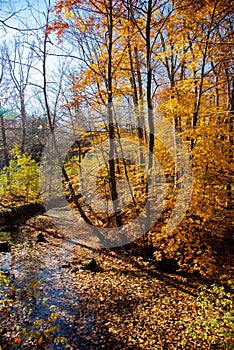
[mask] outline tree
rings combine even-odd
[[[33,51],[29,49],[29,50],[25,55],[26,48],[24,42],[15,39],[13,46],[13,51],[14,52],[10,53],[6,46],[7,57],[7,61],[9,68],[9,73],[15,88],[18,94],[18,97],[20,102],[20,106],[19,106],[22,123],[22,133],[21,150],[23,154],[25,150],[27,140],[26,139],[26,127],[27,123],[26,102],[26,90],[29,85],[30,71],[33,65],[34,57]]]
[[[7,78],[6,79],[7,73],[6,52],[5,48],[3,45],[1,48],[1,63],[0,70],[1,68],[0,75],[0,84],[1,92],[2,96],[7,95],[7,89],[9,85],[9,82]],[[7,166],[9,165],[9,160],[8,147],[6,133],[6,128],[3,113],[0,112],[1,133],[2,139],[2,144],[4,159],[4,165]],[[7,100],[2,98],[0,102],[0,108],[3,108],[3,103]]]

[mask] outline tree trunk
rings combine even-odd
[[[112,0],[110,0],[107,9],[109,22],[108,25],[109,36],[108,51],[108,75],[107,79],[108,93],[108,104],[107,108],[108,112],[108,118],[109,140],[109,164],[110,186],[110,190],[113,208],[115,215],[117,226],[122,226],[122,220],[118,212],[118,195],[116,186],[115,165],[115,147],[114,143],[115,133],[113,113],[112,107],[113,107],[112,79],[112,59],[113,37],[113,7]]]
[[[26,112],[25,103],[24,92],[22,89],[20,92],[20,106],[21,110],[22,124],[22,135],[21,152],[23,153],[25,152],[26,134]]]
[[[151,217],[151,205],[149,195],[151,184],[151,171],[153,164],[154,139],[154,124],[153,119],[152,96],[152,79],[151,56],[151,27],[152,5],[152,0],[149,0],[148,3],[147,19],[146,26],[146,47],[147,53],[146,51],[147,59],[147,89],[146,93],[147,97],[148,117],[149,136],[148,157],[148,166],[146,196],[147,194],[146,211],[147,219],[145,231],[147,234],[146,236],[148,245],[146,253],[151,254],[152,242],[148,243],[148,233],[150,229]]]
[[[136,62],[136,68],[138,85],[139,95],[137,113],[138,113],[137,120],[137,129],[138,135],[140,142],[144,140],[144,136],[145,126],[144,120],[143,101],[143,89],[141,76],[140,67],[139,57],[138,53],[138,49],[135,45],[134,50],[134,51]],[[143,150],[142,152],[142,148],[140,145],[140,164],[143,164],[145,160],[144,159]]]
[[[0,116],[1,127],[2,135],[3,150],[4,154],[4,164],[5,166],[9,166],[9,160],[7,144],[5,129],[5,125],[3,116],[2,115],[1,113]]]

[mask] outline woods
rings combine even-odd
[[[205,273],[212,267],[212,240],[223,237],[230,230],[231,222],[227,219],[231,217],[232,196],[233,94],[233,37],[232,8],[229,3],[211,2],[156,2],[127,1],[115,2],[98,2],[60,1],[55,5],[56,19],[47,29],[47,33],[55,32],[62,43],[72,43],[76,50],[80,68],[71,74],[72,80],[71,90],[74,96],[64,107],[81,110],[88,107],[92,116],[88,122],[93,130],[103,106],[107,106],[107,118],[100,123],[109,132],[110,146],[109,152],[110,190],[118,227],[123,224],[117,210],[118,207],[114,166],[114,149],[113,142],[115,131],[121,136],[124,125],[129,124],[138,130],[133,136],[148,147],[148,155],[144,165],[149,174],[152,167],[152,155],[156,153],[163,165],[163,169],[167,177],[174,177],[171,193],[171,199],[166,202],[172,212],[184,173],[183,164],[179,164],[179,155],[181,142],[187,147],[192,161],[193,181],[193,192],[186,220],[171,234],[163,233],[163,227],[158,230],[158,224],[146,231],[147,244],[152,244],[152,237],[157,241],[167,241],[167,255],[180,257],[183,261],[181,265],[190,270],[197,269]],[[157,143],[155,132],[159,126],[155,118],[156,114],[166,119],[174,126],[175,151],[178,155],[171,159],[168,153],[164,153]],[[119,104],[127,110],[130,105],[133,110],[131,121],[121,120],[117,108]],[[150,219],[150,202],[147,191],[151,186],[151,176],[147,176],[146,215]],[[166,163],[171,161],[170,170]]]
[[[144,284],[160,280],[160,275],[175,274],[177,289],[181,277],[183,285],[191,282],[196,291],[196,307],[203,305],[204,310],[216,310],[212,317],[202,315],[192,309],[194,329],[183,319],[183,335],[177,343],[152,342],[161,349],[198,348],[200,334],[208,334],[201,348],[232,348],[233,315],[221,301],[222,296],[231,300],[233,291],[233,273],[230,261],[233,250],[233,179],[234,51],[233,4],[226,0],[168,0],[164,1],[120,0],[65,0],[55,1],[45,0],[35,4],[11,3],[1,8],[0,111],[0,205],[2,210],[27,203],[41,203],[51,221],[49,228],[40,227],[48,242],[59,237],[73,242],[84,249],[76,254],[87,254],[89,259],[94,259],[96,266],[90,275],[76,277],[81,290],[89,293],[81,283],[82,277],[91,287],[93,279],[102,286],[106,285],[101,276],[102,263],[116,281],[120,281],[104,262],[109,259],[117,271],[119,257],[138,274],[142,268]],[[123,343],[121,348],[150,348],[151,333],[147,341]],[[222,305],[222,316],[216,314],[217,299]],[[45,336],[40,332],[35,340],[43,345]],[[78,256],[72,259],[72,267],[78,260],[78,270],[81,262]],[[218,316],[223,320],[216,325],[210,325]],[[85,297],[81,297],[81,304],[90,304]],[[202,322],[208,317],[207,329]],[[105,300],[111,301],[104,290]],[[165,283],[171,280],[163,277]],[[109,289],[114,287],[108,282]]]

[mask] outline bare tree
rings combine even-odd
[[[1,49],[0,73],[0,85],[1,95],[0,106],[1,110],[4,106],[5,108],[5,103],[7,99],[8,94],[7,93],[9,86],[9,81],[7,75],[6,51],[6,50],[5,46],[2,46]],[[3,151],[4,163],[5,167],[9,165],[9,161],[8,146],[6,132],[6,127],[3,113],[0,110],[1,136],[2,146],[0,150]]]
[[[19,102],[19,107],[22,124],[22,132],[21,151],[25,153],[26,139],[26,127],[27,123],[26,100],[26,91],[29,86],[30,80],[30,74],[33,66],[34,54],[32,50],[26,49],[25,42],[16,38],[12,46],[13,48],[12,52],[6,48],[7,54],[7,61],[9,68],[9,73],[13,83],[18,96]]]

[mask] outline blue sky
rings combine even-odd
[[[24,30],[28,27],[31,28],[35,28],[40,25],[35,21],[40,17],[38,14],[40,12],[42,13],[46,8],[46,4],[48,4],[49,0],[0,0],[0,20],[5,22],[5,27],[2,23],[0,26],[0,40],[6,40],[10,37],[19,34],[18,29]],[[53,6],[54,0],[50,0],[51,6]],[[15,30],[10,28],[16,28]]]
[[[43,12],[47,12],[46,10],[49,0],[0,0],[0,48],[6,45],[13,60],[14,60],[14,55],[15,45],[14,41],[15,37],[19,44],[18,46],[23,48],[19,51],[22,53],[21,60],[26,67],[28,63],[28,57],[30,46],[35,47],[35,51],[40,52],[40,48],[43,48],[43,31],[30,30],[30,29],[42,27],[45,23],[45,17]],[[39,56],[35,54],[30,73],[30,82],[41,86],[42,76],[42,62]],[[49,82],[54,80],[53,73],[59,66],[59,58],[49,55],[47,57],[47,73]],[[8,98],[7,92],[4,96],[1,96],[2,106],[7,108],[11,108],[11,102]],[[28,96],[34,95],[33,90],[33,86],[32,85],[28,87]],[[55,49],[48,44],[50,52],[59,53],[58,49]],[[15,67],[15,73],[17,76],[17,64]],[[51,7],[53,7],[53,0],[51,0]],[[54,42],[57,43],[55,35],[54,37]],[[34,101],[32,107],[34,107],[35,103]],[[16,62],[18,59],[16,56]]]

